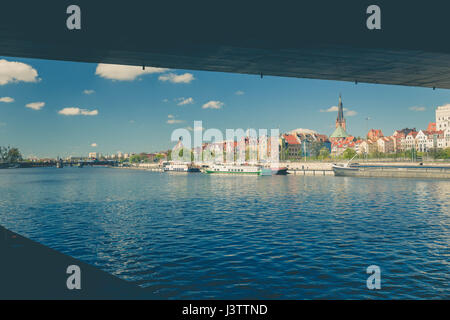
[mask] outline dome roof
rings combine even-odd
[[[309,129],[297,128],[299,129],[295,129],[289,132],[289,134],[317,134],[317,132],[313,130]]]

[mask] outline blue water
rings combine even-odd
[[[215,176],[199,174],[175,174],[105,168],[41,168],[0,170],[0,224],[25,236],[98,267],[119,277],[136,283],[160,298],[286,299],[437,298],[450,298],[450,182],[406,179],[372,179],[325,176],[318,177],[288,176],[261,177],[245,176]],[[366,267],[377,264],[381,269],[381,290],[371,291],[366,288]]]

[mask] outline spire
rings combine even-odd
[[[341,122],[344,118],[343,111],[343,107],[341,94],[339,94],[339,98],[338,111],[338,116],[337,121]]]
[[[345,122],[343,107],[342,98],[341,94],[339,94],[338,113],[337,119],[336,122],[336,128],[338,127],[342,127],[345,131],[346,129],[346,120]]]

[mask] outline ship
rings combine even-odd
[[[220,164],[216,164],[209,167],[204,170],[208,174],[230,174],[253,175],[261,175],[262,171],[262,167],[260,166],[248,165],[232,165]]]
[[[264,166],[262,169],[262,171],[261,175],[269,175],[267,176],[274,175],[287,175],[288,173],[288,168],[286,167],[265,166]]]
[[[450,179],[450,166],[434,166],[414,165],[361,165],[356,163],[354,164],[347,164],[343,165],[335,164],[332,166],[335,176],[365,177],[384,177],[407,178],[422,178],[445,179]]]
[[[194,166],[189,163],[174,163],[168,162],[163,164],[163,171],[166,172],[187,172],[191,173],[196,172],[200,172],[200,169]]]

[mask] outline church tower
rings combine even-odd
[[[342,102],[341,93],[339,96],[338,113],[337,119],[336,122],[336,128],[341,127],[342,129],[346,130],[346,121],[344,117],[343,106]]]

